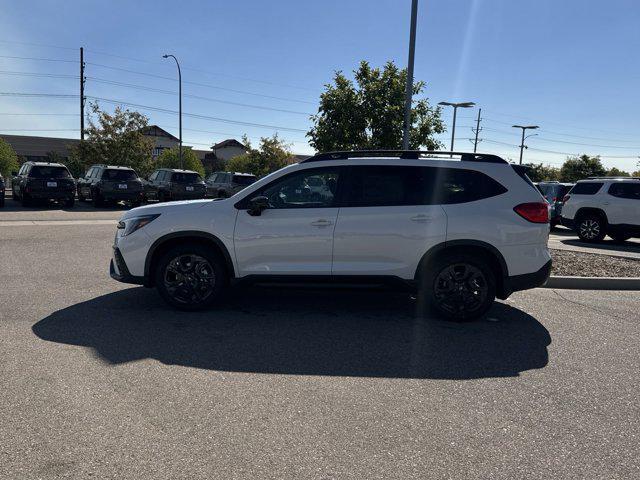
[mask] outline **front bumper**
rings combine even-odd
[[[113,256],[110,262],[110,276],[119,282],[140,285],[145,285],[145,278],[131,275],[122,255],[117,247],[113,247]]]
[[[544,284],[550,276],[552,265],[552,260],[550,260],[541,268],[535,272],[521,275],[511,276],[504,278],[503,287],[501,294],[499,298],[505,299],[513,292],[535,288]]]

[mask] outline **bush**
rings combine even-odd
[[[179,147],[175,147],[163,150],[158,159],[156,165],[157,168],[171,168],[178,169],[182,168],[179,155]],[[204,166],[195,153],[190,147],[183,147],[183,159],[184,169],[196,171],[203,177],[205,173]]]
[[[20,166],[17,155],[10,144],[2,139],[0,139],[0,174],[7,178],[11,176],[11,172],[18,170]]]

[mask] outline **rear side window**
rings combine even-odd
[[[466,203],[492,197],[505,193],[507,190],[504,186],[483,173],[471,170],[459,169],[433,169],[438,171],[435,181],[435,188],[433,194],[434,203],[443,204],[451,204]]]
[[[640,200],[640,182],[633,183],[629,182],[621,183],[613,183],[609,188],[608,193],[613,196],[620,198]]]
[[[34,178],[70,178],[70,175],[68,171],[65,167],[51,166],[33,166],[29,173],[29,177]]]
[[[111,169],[105,169],[102,174],[102,180],[111,181],[132,181],[137,179],[137,175],[134,170]]]
[[[581,183],[577,183],[572,189],[569,193],[576,195],[593,195],[597,193],[604,184],[601,182],[583,182]]]
[[[233,178],[233,183],[241,185],[246,185],[244,186],[250,185],[256,181],[256,177],[251,176],[247,175],[234,175]]]

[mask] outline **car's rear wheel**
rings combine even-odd
[[[21,203],[23,207],[27,207],[31,206],[32,202],[31,198],[28,194],[23,191],[21,194]]]
[[[491,307],[495,299],[496,291],[496,280],[495,275],[490,266],[482,259],[472,255],[454,253],[456,254],[446,254],[430,263],[421,276],[421,287],[427,306],[437,315],[447,320],[462,321],[468,321],[476,319],[485,314]]]
[[[580,217],[577,223],[577,232],[580,239],[586,242],[599,242],[605,237],[606,231],[606,224],[602,217],[598,215],[587,214]]]
[[[101,207],[104,205],[104,201],[99,191],[95,190],[92,193],[92,199],[94,207]]]
[[[68,208],[72,208],[74,206],[75,202],[75,198],[73,197],[68,197],[64,202],[64,206]]]
[[[1,193],[0,194],[0,207],[4,207],[5,203],[5,193],[3,192]]]
[[[204,246],[196,244],[187,244],[174,247],[165,253],[161,258],[155,270],[155,284],[160,294],[167,303],[179,309],[192,311],[205,309],[220,299],[222,293],[228,285],[228,278],[224,264],[217,254]]]

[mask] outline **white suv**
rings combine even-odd
[[[188,311],[203,308],[220,300],[226,286],[238,280],[283,281],[400,283],[423,292],[426,303],[441,316],[452,319],[473,319],[486,313],[496,297],[504,299],[513,292],[542,285],[550,274],[551,260],[547,246],[549,229],[547,204],[521,169],[494,155],[447,152],[373,151],[320,154],[271,174],[227,199],[174,202],[135,208],[125,213],[118,225],[110,270],[113,279],[155,287],[169,304]]]
[[[581,240],[592,242],[601,241],[606,234],[617,241],[624,241],[635,236],[640,236],[640,178],[595,177],[577,182],[564,198],[564,204],[562,212],[562,225],[575,229]]]

